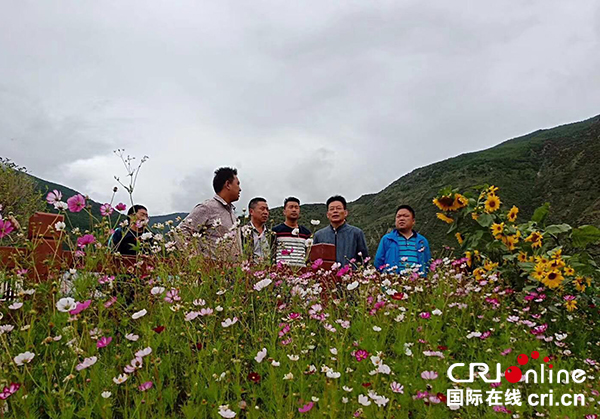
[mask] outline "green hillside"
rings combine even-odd
[[[379,193],[366,195],[349,204],[349,222],[364,229],[370,249],[375,250],[381,236],[393,227],[395,208],[403,202],[413,206],[417,213],[417,229],[429,238],[433,247],[438,248],[445,244],[452,246],[456,243],[454,239],[446,237],[447,225],[436,219],[436,209],[431,202],[440,189],[446,186],[458,187],[462,189],[486,183],[493,184],[500,188],[499,193],[505,204],[518,206],[521,210],[520,217],[529,217],[535,208],[545,202],[551,202],[550,222],[565,222],[576,225],[585,224],[600,225],[600,115],[588,120],[536,132],[510,140],[487,150],[465,154],[417,169],[395,181]],[[323,226],[326,221],[324,204],[302,205],[303,223],[308,225],[310,219],[320,219]],[[275,208],[272,215],[280,220],[281,208]]]

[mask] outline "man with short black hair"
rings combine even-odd
[[[114,250],[122,255],[135,255],[138,253],[139,245],[139,240],[145,229],[148,222],[148,214],[147,209],[145,206],[137,204],[130,207],[127,214],[129,218],[127,224],[122,227],[117,228],[109,239],[109,244]]]
[[[338,195],[330,197],[327,201],[327,217],[330,222],[330,225],[316,232],[314,238],[314,244],[325,243],[336,245],[336,261],[344,267],[350,263],[363,262],[368,256],[368,250],[365,237],[364,232],[360,229],[347,223],[346,219],[348,215],[347,202],[343,196]]]
[[[275,235],[275,263],[280,262],[292,266],[306,266],[306,240],[310,237],[311,233],[309,229],[298,224],[300,216],[300,199],[293,197],[287,197],[284,202],[283,213],[285,217],[285,222],[276,226],[272,229]]]
[[[381,238],[375,258],[375,267],[379,269],[386,270],[394,269],[398,273],[418,266],[420,272],[426,275],[428,271],[431,254],[428,241],[425,237],[413,230],[415,222],[415,211],[410,205],[400,205],[396,211],[395,222],[396,229]]]
[[[188,243],[194,236],[200,236],[200,252],[214,259],[223,259],[231,261],[237,261],[241,254],[241,238],[235,213],[235,208],[232,203],[239,200],[241,189],[236,168],[222,167],[215,171],[213,182],[213,188],[215,192],[215,196],[197,205],[179,225],[181,232]]]
[[[270,257],[270,253],[269,233],[266,224],[269,217],[269,208],[266,199],[260,197],[256,197],[249,201],[248,206],[250,221],[247,225],[242,228],[242,238],[245,251],[247,247],[249,248],[247,252],[251,254],[253,260],[264,260]]]

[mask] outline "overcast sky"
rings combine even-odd
[[[242,186],[241,208],[255,195],[266,196],[271,206],[280,206],[285,196],[296,195],[304,202],[323,202],[329,195],[342,193],[351,201],[363,194],[376,192],[416,168],[466,152],[484,149],[516,136],[600,114],[600,4],[597,0],[417,1],[204,1],[100,0],[54,1],[0,0],[0,154],[28,168],[32,174],[74,188],[103,203],[110,199],[116,176],[127,174],[112,150],[122,148],[135,157],[149,156],[140,173],[134,200],[147,205],[151,214],[190,210],[195,204],[213,195],[211,183],[214,168],[225,165],[237,166]],[[122,189],[117,200],[127,200]]]

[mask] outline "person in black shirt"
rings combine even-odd
[[[123,255],[136,255],[140,237],[145,231],[148,220],[148,213],[146,208],[142,205],[134,205],[128,210],[129,224],[123,228],[121,227],[117,228],[111,237],[109,242],[113,250]]]

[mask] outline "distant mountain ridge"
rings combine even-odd
[[[415,170],[401,177],[378,193],[367,194],[348,204],[350,214],[348,222],[361,228],[365,231],[370,249],[375,249],[381,236],[393,227],[395,208],[402,203],[407,203],[414,207],[417,213],[417,228],[438,249],[444,244],[455,245],[454,240],[445,236],[447,226],[435,218],[436,209],[431,202],[441,188],[451,186],[463,189],[487,183],[498,186],[501,199],[507,206],[516,205],[520,208],[520,218],[524,219],[530,216],[535,208],[545,202],[551,202],[550,221],[555,222],[567,222],[571,224],[600,224],[600,115],[584,121],[538,131],[506,141],[494,147],[481,151],[459,155]],[[320,228],[327,225],[325,204],[303,204],[302,209],[302,223],[310,227],[310,219],[321,220]],[[65,196],[77,192],[72,189],[36,178],[42,190],[60,189]],[[184,218],[188,213],[174,213],[166,215],[151,217],[151,223],[164,222],[179,217]],[[280,206],[272,209],[273,223],[280,223],[283,219]],[[99,204],[92,201],[93,210],[99,212]]]

